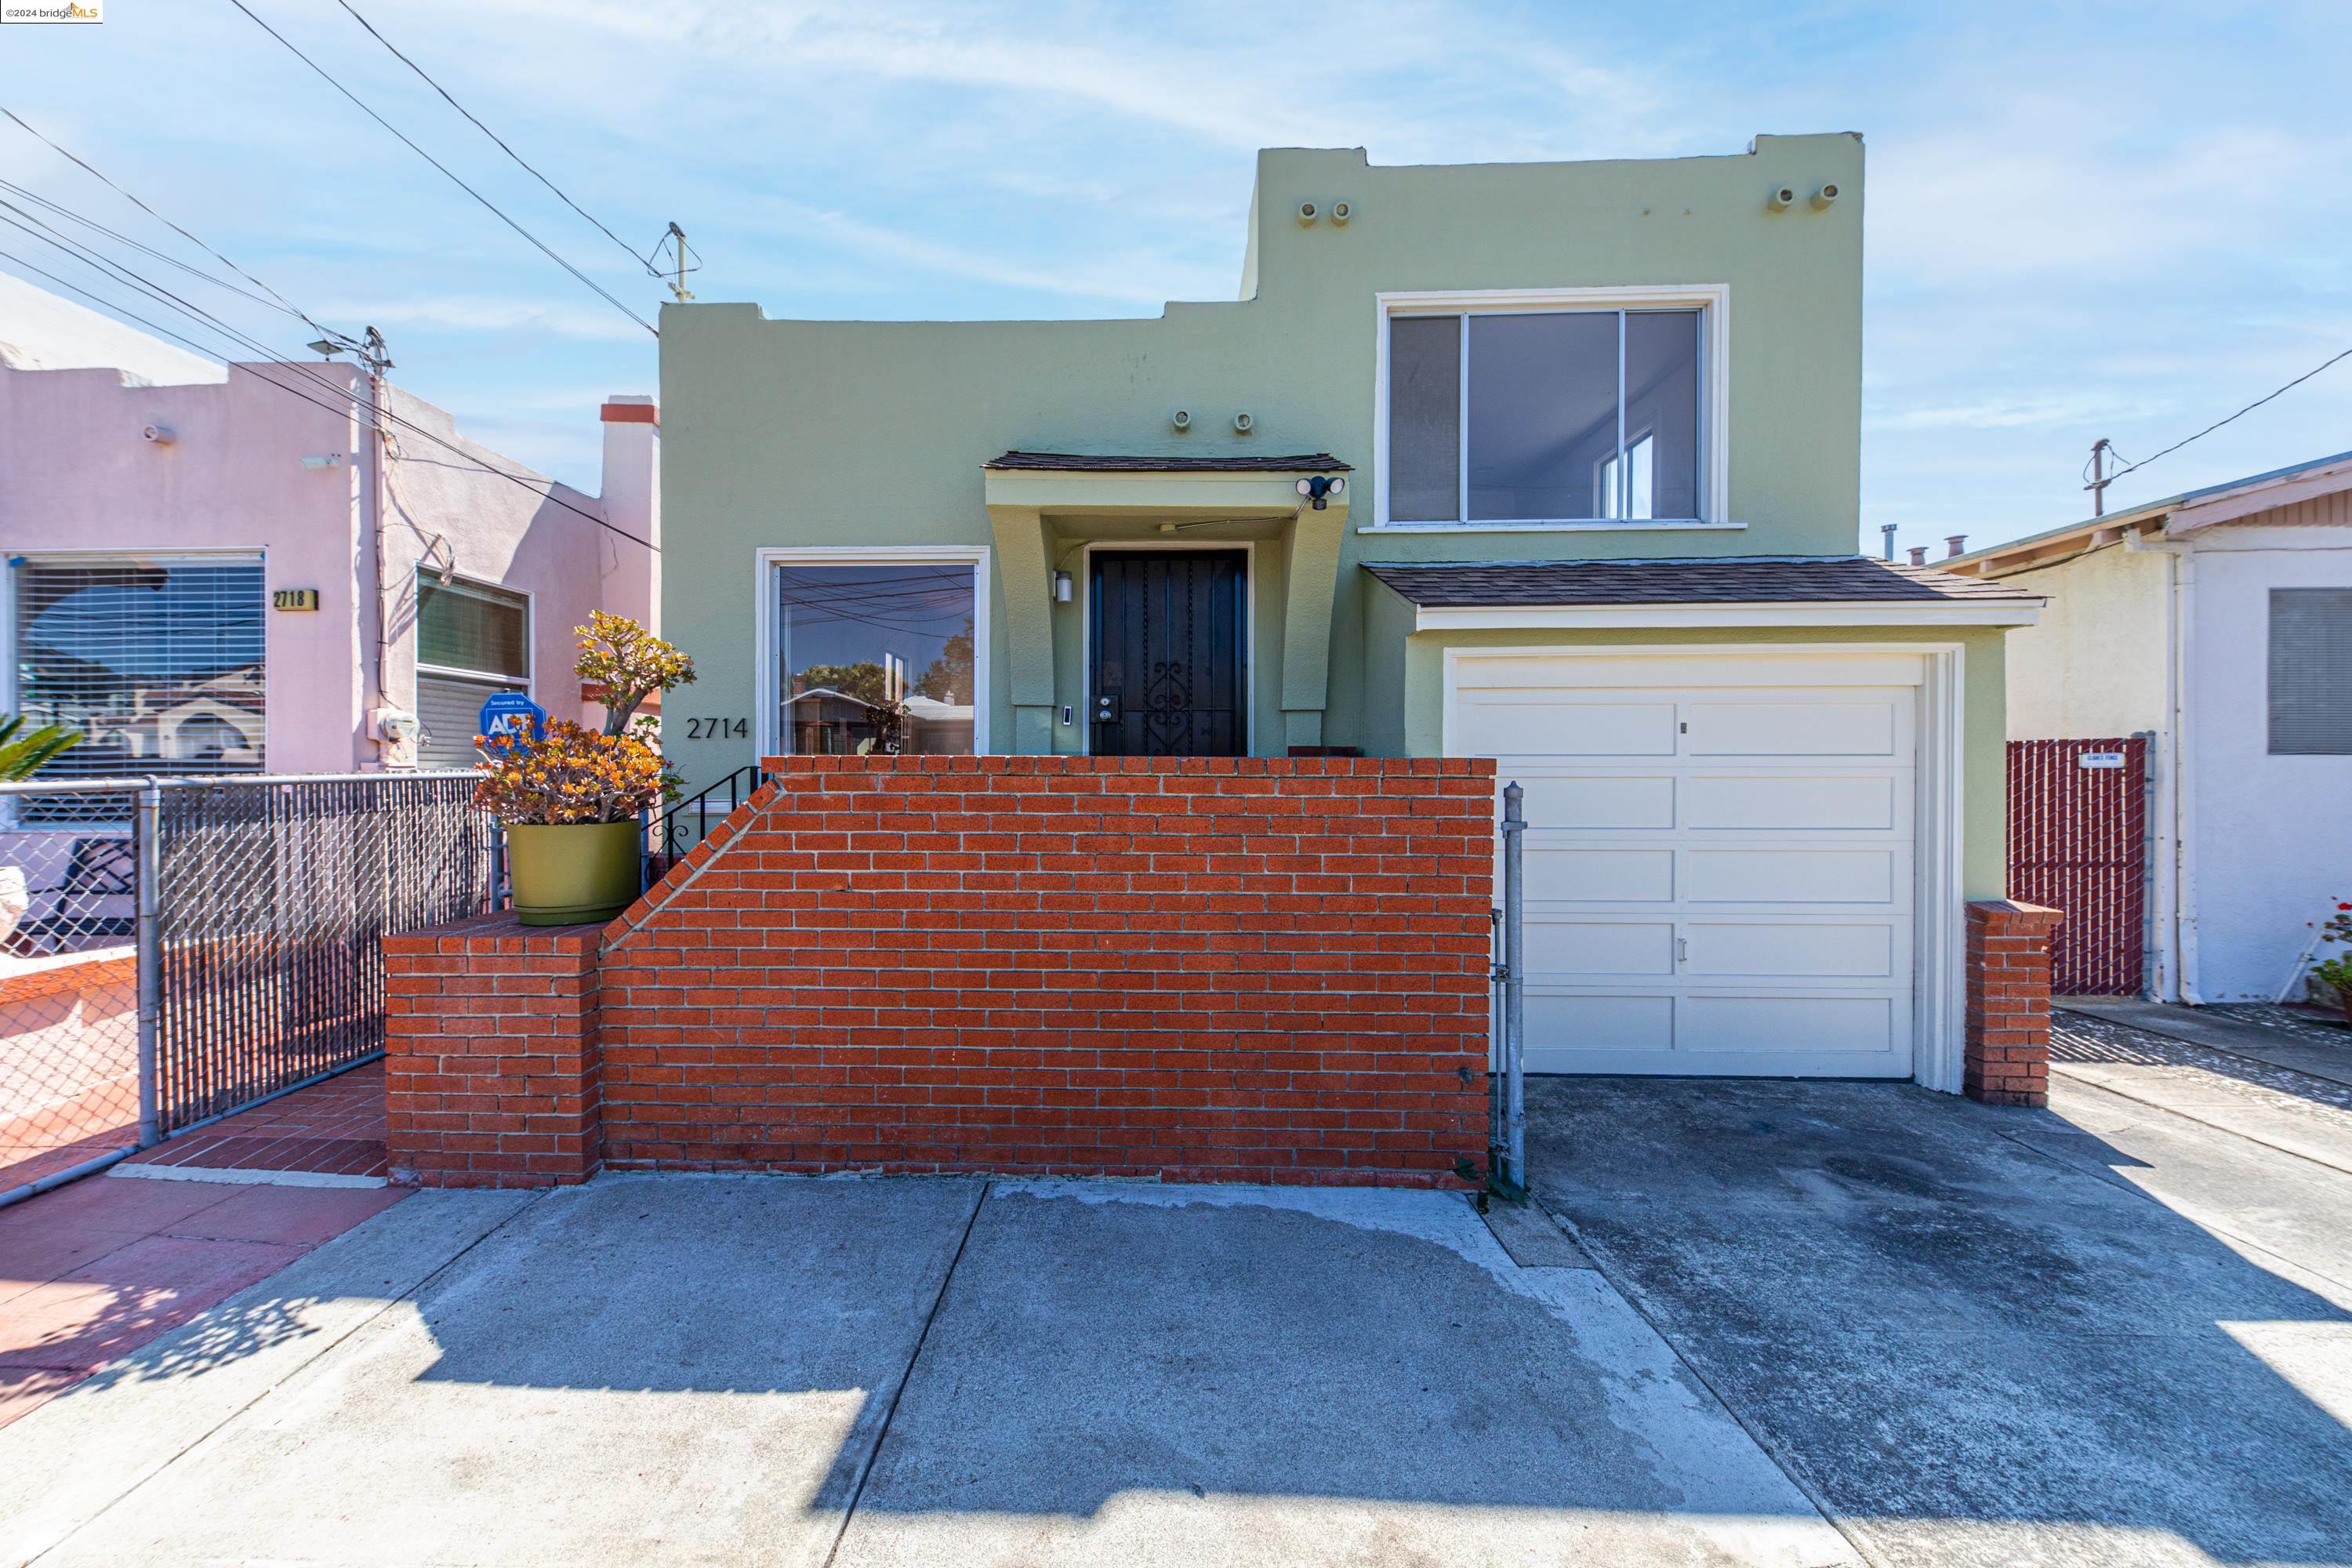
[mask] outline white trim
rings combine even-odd
[[[1931,1089],[1958,1094],[1964,1085],[1966,990],[1964,909],[1966,730],[1966,648],[1959,643],[1856,643],[1661,645],[1554,645],[1444,649],[1442,669],[1441,754],[1456,755],[1456,700],[1461,665],[1469,661],[1564,656],[1619,659],[1738,659],[1752,665],[1775,658],[1849,659],[1906,655],[1915,666],[1907,677],[1889,662],[1885,684],[1916,684],[1919,693],[1915,810],[1914,1080]],[[1687,684],[1691,671],[1660,666],[1658,684]],[[1750,669],[1763,685],[1768,672]]]
[[[887,545],[761,547],[755,549],[753,579],[754,674],[754,760],[782,753],[775,722],[781,697],[775,670],[773,569],[782,563],[851,565],[946,562],[968,563],[973,568],[973,754],[990,752],[990,718],[993,704],[990,627],[992,547],[984,545]]]
[[[1075,718],[1080,735],[1079,755],[1092,756],[1093,654],[1091,615],[1091,555],[1097,551],[1150,552],[1240,550],[1245,554],[1243,615],[1243,687],[1245,697],[1244,756],[1256,756],[1255,736],[1260,707],[1255,683],[1258,672],[1256,629],[1258,602],[1255,540],[1133,541],[1088,541],[1080,550],[1078,594],[1078,656],[1081,681],[1080,701]]]
[[[1376,292],[1375,298],[1375,395],[1371,480],[1373,502],[1369,530],[1463,531],[1482,526],[1467,518],[1466,500],[1459,521],[1391,523],[1388,514],[1388,451],[1390,367],[1388,322],[1398,314],[1491,314],[1570,310],[1697,310],[1701,312],[1698,395],[1703,424],[1698,453],[1703,517],[1686,520],[1657,520],[1638,523],[1602,520],[1482,520],[1488,528],[1499,524],[1513,531],[1565,528],[1638,528],[1645,531],[1735,527],[1728,520],[1729,335],[1727,283],[1532,289]],[[1465,409],[1459,422],[1463,449],[1457,483],[1467,495],[1467,329],[1462,332],[1464,364],[1460,385]]]
[[[1952,601],[1936,605],[1909,601],[1767,602],[1724,604],[1607,604],[1520,607],[1416,606],[1415,631],[1633,628],[1937,626],[2032,626],[2039,619],[2040,605]]]

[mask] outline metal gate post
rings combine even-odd
[[[1523,789],[1516,781],[1504,789],[1503,845],[1504,915],[1503,1095],[1503,1166],[1497,1184],[1507,1196],[1524,1196],[1526,1189],[1523,1047],[1524,1010],[1522,890]]]
[[[161,786],[151,779],[138,790],[134,817],[136,983],[137,1064],[139,1092],[138,1145],[143,1150],[161,1142],[158,1070],[158,1041],[163,989],[160,918],[160,845]]]

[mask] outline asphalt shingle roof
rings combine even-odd
[[[1365,569],[1418,606],[1486,607],[1618,604],[1788,602],[2039,602],[2040,596],[1998,583],[1861,556],[1835,558],[1726,558],[1504,563],[1367,563]]]
[[[1092,472],[1350,472],[1352,468],[1327,453],[1274,456],[1234,455],[1219,457],[1075,454],[1012,450],[982,466],[989,469]]]

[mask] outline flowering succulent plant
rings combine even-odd
[[[2348,1017],[2352,1017],[2352,952],[2319,961],[2312,965],[2311,973],[2346,1000]],[[2321,942],[2333,944],[2352,944],[2352,902],[2339,901],[2327,920],[2319,925]]]
[[[605,735],[568,721],[553,721],[541,738],[491,741],[477,737],[483,757],[474,797],[475,806],[493,812],[509,826],[598,824],[628,821],[639,811],[677,793],[678,782],[654,747],[637,734]]]

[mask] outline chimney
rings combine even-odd
[[[603,432],[602,503],[606,521],[617,533],[600,531],[600,607],[637,620],[658,634],[660,624],[659,556],[624,535],[660,545],[659,418],[655,398],[645,395],[614,395],[606,399],[600,411]]]
[[[1909,564],[1916,567],[1926,565],[1927,546],[1913,546],[1908,548]]]
[[[1881,524],[1883,542],[1883,559],[1891,563],[1895,559],[1896,523]]]
[[[1955,558],[1964,553],[1967,535],[1958,534],[1947,537],[1948,552],[1948,558]]]

